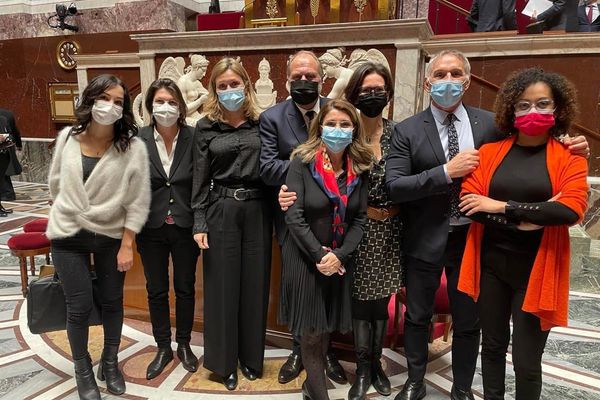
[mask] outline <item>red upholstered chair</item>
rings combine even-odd
[[[8,240],[7,244],[13,255],[19,258],[21,280],[23,296],[26,298],[28,281],[27,258],[30,258],[30,269],[32,276],[35,276],[35,256],[40,255],[46,255],[46,261],[49,265],[50,261],[49,255],[50,253],[50,242],[44,232],[26,232],[15,235]]]
[[[48,218],[38,218],[23,225],[23,231],[26,232],[45,232],[47,227],[48,222]]]
[[[430,327],[430,334],[429,343],[433,342],[436,338],[443,337],[444,342],[448,340],[449,334],[452,324],[448,295],[447,294],[447,281],[444,273],[442,274],[440,285],[435,296],[434,313]],[[403,345],[403,333],[404,325],[403,320],[405,308],[405,291],[403,288],[400,293],[395,294],[389,308],[390,320],[394,320],[391,328],[391,332],[387,331],[390,338],[390,348],[393,349]]]

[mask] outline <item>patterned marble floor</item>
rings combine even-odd
[[[21,295],[18,262],[7,250],[6,241],[27,221],[47,214],[47,187],[43,185],[16,182],[17,202],[3,202],[4,206],[16,210],[11,216],[0,220],[0,398],[13,400],[22,399],[77,399],[67,339],[64,332],[40,335],[31,334],[27,328],[26,305]],[[278,369],[289,352],[285,349],[267,348],[264,377],[252,383],[241,376],[237,391],[228,392],[203,369],[194,374],[187,373],[176,360],[158,379],[148,381],[144,378],[146,365],[152,357],[154,345],[149,324],[126,319],[119,359],[127,381],[127,393],[119,398],[134,399],[263,399],[282,400],[301,399],[300,388],[304,375],[287,385],[278,385],[276,377]],[[571,292],[570,327],[554,330],[550,335],[543,363],[544,379],[543,400],[600,400],[600,294]],[[427,377],[428,400],[448,399],[452,382],[450,344],[439,340],[431,345]],[[393,399],[406,378],[406,361],[401,351],[384,350],[384,365],[394,387],[394,393],[388,399]],[[92,326],[90,334],[90,349],[96,370],[102,342],[102,330]],[[330,384],[330,399],[346,399],[349,385]],[[507,364],[507,398],[512,400],[514,392],[514,377],[509,353]],[[476,399],[482,399],[480,367],[478,365],[474,385]],[[203,354],[201,334],[197,333],[192,340],[193,349],[198,356]],[[353,377],[354,364],[342,361],[351,381]],[[103,399],[118,399],[106,392],[104,383],[100,383]],[[372,392],[368,398],[380,400],[387,398]]]

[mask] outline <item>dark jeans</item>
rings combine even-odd
[[[541,360],[549,331],[542,331],[539,318],[522,310],[522,306],[535,254],[516,253],[484,246],[482,253],[482,268],[480,282],[480,296],[478,302],[482,331],[482,362],[484,394],[486,400],[504,399],[505,383],[506,354],[510,339],[510,321],[512,316],[513,325],[512,342],[512,357],[516,380],[516,400],[536,400],[540,398],[542,379]]]
[[[171,347],[171,332],[169,298],[169,255],[173,263],[173,283],[176,301],[176,341],[181,344],[189,344],[194,319],[196,266],[199,253],[199,247],[193,239],[192,228],[181,228],[174,224],[165,224],[161,227],[154,229],[144,229],[136,238],[137,248],[143,262],[153,334],[158,347]]]
[[[405,315],[405,349],[408,366],[408,376],[411,381],[421,381],[425,377],[428,355],[428,348],[429,328],[434,309],[435,294],[439,286],[442,272],[444,268],[447,280],[447,287],[453,323],[452,366],[454,383],[459,389],[466,390],[470,389],[475,371],[478,354],[480,337],[479,322],[476,303],[466,294],[458,291],[457,286],[460,267],[465,246],[467,229],[466,228],[449,233],[444,257],[439,263],[431,264],[412,257],[406,257],[406,289],[407,309]]]
[[[87,356],[88,334],[88,319],[93,306],[93,299],[92,282],[89,271],[90,254],[93,254],[95,271],[98,280],[104,333],[104,345],[113,345],[118,346],[120,342],[123,320],[123,288],[125,273],[117,271],[117,254],[121,243],[121,239],[115,239],[88,231],[82,230],[73,236],[67,238],[52,240],[52,256],[55,268],[62,283],[67,307],[67,322],[66,326],[73,359],[78,360]]]

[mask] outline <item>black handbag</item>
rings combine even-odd
[[[27,320],[30,331],[35,334],[57,331],[66,329],[66,304],[62,284],[56,274],[42,277],[29,283],[29,288],[27,294]],[[93,305],[89,320],[89,325],[102,325],[102,313],[99,294],[100,294],[95,272],[89,271],[92,278],[93,296]]]

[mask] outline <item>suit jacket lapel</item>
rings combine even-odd
[[[484,142],[484,138],[482,132],[481,133],[482,123],[480,119],[478,114],[473,108],[465,106],[465,108],[469,117],[474,144],[475,149],[479,149]]]
[[[424,127],[426,135],[429,141],[433,151],[437,159],[440,164],[446,164],[446,158],[441,142],[439,133],[432,113],[431,112],[430,108],[428,108],[425,116],[424,117]]]
[[[177,144],[176,146],[172,164],[170,170],[170,177],[174,176],[174,174],[177,169],[186,150],[189,145],[189,140],[192,135],[189,128],[186,126],[181,128],[177,140]]]
[[[292,132],[298,141],[298,143],[304,143],[308,138],[308,131],[304,121],[304,118],[299,110],[298,110],[293,101],[290,100],[287,112],[287,118]]]
[[[145,127],[141,135],[146,142],[148,142],[148,152],[150,160],[155,167],[164,178],[168,179],[159,156],[158,151],[156,146],[156,142],[154,139],[154,130],[151,126],[149,127]]]

